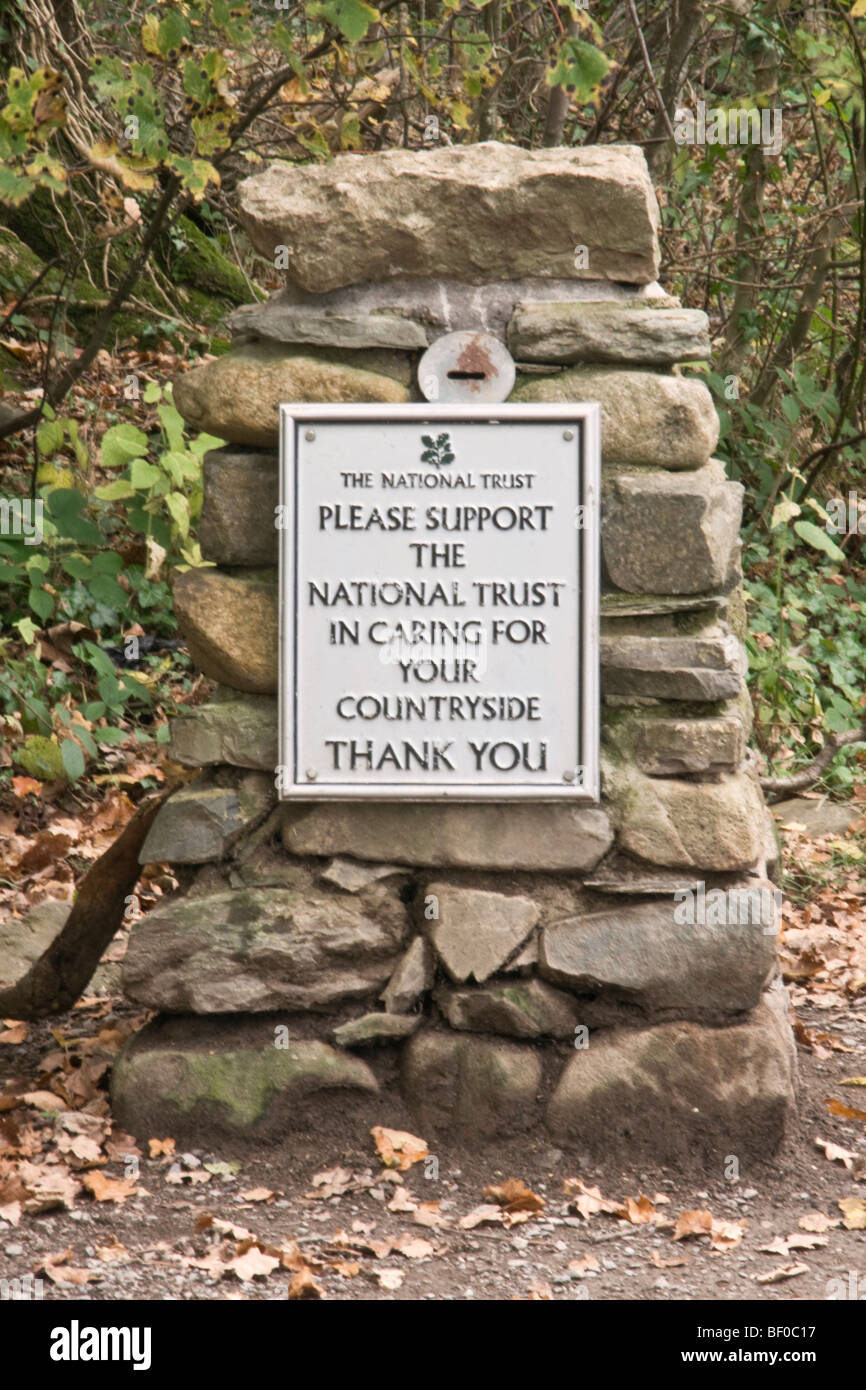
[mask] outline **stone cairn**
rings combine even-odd
[[[707,387],[679,365],[710,358],[707,319],[659,289],[656,203],[641,151],[630,146],[527,151],[493,144],[336,158],[322,167],[276,165],[239,186],[240,216],[258,252],[287,266],[287,288],[231,315],[232,350],[178,378],[174,398],[188,424],[229,441],[205,457],[201,553],[216,565],[175,575],[175,610],[193,660],[218,685],[211,700],[172,722],[171,757],[199,773],[162,808],[141,859],[175,865],[182,890],[134,925],[122,976],[127,996],[159,1013],[123,1052],[114,1074],[114,1109],[129,1129],[279,1137],[320,1122],[329,1103],[343,1123],[412,1121],[425,1134],[487,1140],[537,1128],[587,1154],[642,1149],[655,1158],[771,1154],[794,1102],[795,1056],[775,951],[775,834],[746,748],[752,711],[744,685],[744,611],[737,549],[742,490],[712,457],[719,427]],[[602,403],[602,802],[596,807],[563,804],[285,803],[276,802],[278,645],[277,557],[278,409],[280,402],[418,402],[418,357],[443,333],[481,329],[502,339],[518,365],[511,401]]]

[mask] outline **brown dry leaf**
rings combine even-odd
[[[787,1240],[780,1236],[774,1238],[771,1242],[763,1246],[758,1247],[758,1252],[776,1255],[785,1256],[789,1253]]]
[[[0,1202],[0,1219],[4,1220],[14,1227],[17,1227],[20,1223],[22,1208],[21,1202],[17,1200]]]
[[[710,1235],[710,1244],[712,1249],[717,1252],[725,1252],[732,1248],[740,1242],[748,1225],[748,1220],[735,1221],[715,1220],[714,1218]]]
[[[42,788],[42,783],[35,779],[23,776],[16,776],[11,779],[11,783],[15,796],[19,799],[23,799],[28,795],[38,796]]]
[[[424,1227],[435,1229],[450,1227],[450,1222],[446,1216],[441,1213],[439,1201],[420,1202],[413,1213],[413,1222]]]
[[[265,1277],[271,1273],[280,1266],[280,1258],[267,1254],[259,1247],[254,1245],[247,1250],[226,1262],[226,1272],[235,1274],[243,1282],[248,1282],[255,1278]]]
[[[678,1240],[694,1236],[711,1235],[713,1227],[713,1216],[708,1210],[692,1210],[682,1212],[677,1219],[672,1239]]]
[[[481,1224],[499,1224],[503,1222],[505,1213],[501,1207],[491,1204],[481,1204],[473,1209],[458,1222],[461,1229],[472,1229]]]
[[[866,1077],[862,1077],[857,1076],[843,1079],[837,1084],[852,1086],[866,1086]]]
[[[653,1249],[650,1256],[651,1262],[656,1268],[662,1269],[679,1267],[690,1263],[690,1257],[683,1255],[678,1255],[670,1257],[663,1256],[657,1249]]]
[[[370,1132],[374,1140],[375,1146],[385,1167],[405,1171],[413,1165],[429,1156],[429,1148],[425,1141],[407,1132],[390,1129],[380,1126],[373,1126]]]
[[[278,1196],[282,1195],[280,1191],[276,1191],[263,1187],[257,1187],[246,1191],[239,1194],[242,1200],[255,1203],[272,1201]]]
[[[253,1243],[256,1239],[254,1234],[246,1228],[214,1216],[210,1213],[202,1213],[195,1222],[195,1229],[197,1233],[208,1229],[213,1229],[222,1235],[229,1236],[237,1242],[249,1241]]]
[[[45,1090],[24,1092],[16,1098],[16,1103],[26,1104],[43,1111],[65,1111],[68,1107],[65,1101],[54,1092]]]
[[[825,1100],[825,1104],[830,1114],[843,1118],[856,1120],[866,1122],[866,1111],[865,1111],[846,1105],[843,1101],[833,1098]]]
[[[102,1152],[99,1144],[93,1139],[85,1135],[73,1135],[61,1133],[56,1138],[56,1146],[59,1152],[69,1159],[73,1168],[85,1168],[103,1164],[107,1161]]]
[[[850,1172],[853,1168],[859,1156],[855,1152],[847,1150],[832,1142],[816,1137],[815,1142],[816,1146],[822,1149],[826,1158],[830,1161],[842,1163]]]
[[[17,868],[23,873],[34,873],[55,863],[65,857],[73,842],[70,836],[62,834],[54,834],[50,829],[39,833],[19,861]]]
[[[351,1278],[355,1277],[361,1272],[361,1265],[357,1261],[349,1262],[338,1259],[331,1262],[331,1268],[342,1277]]]
[[[301,1300],[318,1299],[322,1297],[324,1291],[321,1285],[316,1279],[312,1270],[308,1266],[304,1266],[295,1273],[289,1285],[287,1297],[291,1300]]]
[[[0,1032],[0,1044],[19,1045],[27,1039],[29,1032],[29,1025],[25,1022],[5,1019],[1,1021],[6,1025],[5,1031]]]
[[[524,1301],[554,1301],[554,1296],[553,1291],[550,1285],[542,1283],[530,1287]]]
[[[570,1204],[585,1220],[597,1213],[616,1215],[622,1207],[620,1203],[610,1201],[602,1197],[600,1190],[596,1187],[588,1187],[578,1178],[566,1178],[564,1182],[564,1190],[571,1199]]]
[[[588,1254],[581,1258],[572,1260],[568,1263],[567,1268],[568,1272],[577,1277],[581,1277],[589,1271],[596,1271],[600,1269],[600,1265],[598,1260],[593,1254]]]
[[[793,1264],[787,1266],[779,1267],[768,1273],[754,1276],[755,1282],[761,1285],[772,1285],[796,1277],[809,1271],[809,1267],[804,1264]]]
[[[381,1288],[390,1291],[396,1291],[400,1289],[405,1279],[405,1273],[398,1269],[385,1269],[378,1272],[378,1281]]]
[[[404,1186],[400,1186],[387,1204],[388,1210],[394,1213],[401,1213],[414,1212],[418,1206],[418,1199]]]
[[[142,1155],[134,1137],[118,1129],[114,1129],[104,1145],[108,1159],[124,1161],[129,1157],[141,1157]]]
[[[837,1205],[843,1213],[843,1226],[849,1230],[866,1230],[866,1199],[854,1197],[838,1200]]]
[[[126,1247],[113,1236],[110,1244],[96,1247],[96,1255],[99,1260],[108,1263],[119,1262],[124,1263],[131,1259],[130,1253]]]
[[[432,1243],[423,1238],[404,1233],[392,1241],[392,1249],[410,1259],[422,1259],[432,1256],[435,1252]]]
[[[45,1262],[41,1267],[48,1278],[55,1284],[61,1284],[84,1285],[101,1277],[98,1272],[70,1266],[60,1266],[50,1263],[47,1257]]]
[[[809,1232],[822,1233],[832,1228],[837,1227],[840,1223],[839,1219],[830,1217],[821,1212],[816,1211],[806,1213],[798,1219],[798,1226],[803,1230]]]
[[[154,1159],[161,1156],[172,1157],[175,1155],[175,1141],[172,1137],[161,1140],[156,1138],[152,1138],[147,1141],[149,1152],[149,1158]]]
[[[491,1199],[504,1209],[507,1214],[522,1212],[534,1213],[543,1210],[546,1204],[544,1199],[534,1192],[521,1180],[511,1178],[499,1185],[490,1185],[484,1189],[483,1196]]]
[[[109,1178],[97,1170],[90,1170],[83,1175],[82,1182],[98,1202],[125,1202],[126,1198],[137,1194],[139,1190],[135,1179],[122,1179],[118,1180]]]
[[[24,1212],[31,1213],[48,1211],[60,1207],[71,1209],[80,1190],[80,1185],[63,1164],[39,1165],[24,1161],[18,1165],[17,1175],[27,1194],[23,1203]]]
[[[646,1224],[652,1221],[657,1214],[654,1206],[648,1197],[641,1195],[636,1203],[632,1198],[626,1198],[624,1205],[620,1207],[616,1214],[621,1218],[633,1224]]]
[[[340,1167],[335,1168],[315,1174],[312,1179],[313,1188],[321,1189],[304,1195],[308,1198],[324,1200],[334,1196],[342,1196],[353,1187],[355,1180],[354,1174],[350,1170]]]

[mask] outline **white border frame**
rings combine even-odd
[[[595,402],[560,404],[466,404],[284,404],[280,406],[279,494],[281,527],[279,538],[279,768],[289,776],[279,779],[280,797],[286,801],[313,801],[508,802],[513,801],[598,803],[600,794],[599,634],[600,546],[600,405]],[[583,785],[564,784],[560,789],[479,785],[476,792],[415,784],[369,788],[363,785],[340,787],[290,781],[296,756],[292,712],[297,674],[293,660],[296,592],[293,585],[292,543],[296,524],[295,497],[295,437],[296,427],[335,422],[432,423],[448,419],[457,421],[576,423],[582,424],[582,446],[580,502],[585,508],[586,525],[580,533],[582,544],[580,638],[581,679],[579,720]]]

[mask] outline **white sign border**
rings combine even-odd
[[[281,776],[277,779],[281,801],[318,801],[505,802],[509,801],[598,803],[600,795],[599,637],[600,547],[600,454],[601,410],[597,401],[562,404],[351,404],[281,404],[280,409],[279,483],[279,645],[278,744]],[[580,699],[579,721],[582,782],[554,787],[479,785],[474,791],[414,783],[385,786],[300,783],[292,779],[296,756],[293,714],[296,681],[295,654],[294,573],[295,491],[289,484],[294,477],[296,427],[338,422],[431,423],[447,420],[465,421],[557,423],[582,425],[581,501],[584,523],[578,534],[581,542]]]

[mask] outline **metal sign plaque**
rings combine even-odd
[[[281,409],[280,580],[280,793],[287,799],[597,800],[598,792],[599,406],[595,405],[283,406]]]

